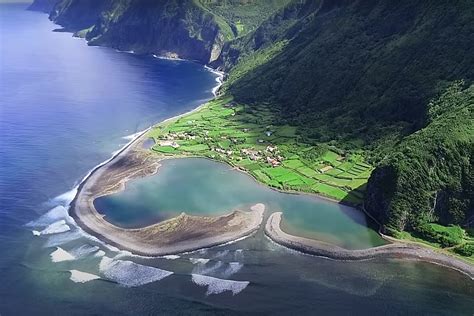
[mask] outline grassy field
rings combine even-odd
[[[420,236],[415,233],[405,232],[398,232],[395,237],[404,240],[412,241],[424,244],[438,249],[442,249],[474,265],[474,231],[471,229],[464,229],[456,225],[447,226],[431,223],[429,225],[433,232],[437,235],[445,236],[446,237],[453,241],[453,245],[448,247],[444,246],[435,238],[428,238],[425,236]]]
[[[157,125],[147,134],[157,142],[151,149],[159,155],[186,157],[205,157],[225,162],[249,173],[259,181],[271,187],[283,190],[315,193],[342,202],[353,205],[360,205],[363,200],[367,181],[373,169],[364,159],[364,153],[360,151],[348,152],[327,144],[316,143],[310,144],[302,141],[297,128],[293,126],[275,124],[269,105],[261,105],[252,108],[233,102],[231,97],[213,100],[194,112]],[[474,232],[465,230],[457,226],[446,226],[430,223],[425,228],[429,235],[423,236],[407,232],[399,232],[396,237],[400,239],[418,242],[450,253],[463,258],[469,262],[474,263]]]
[[[337,148],[324,144],[312,145],[301,141],[296,127],[287,125],[275,125],[268,105],[259,106],[258,110],[236,103],[229,97],[211,101],[199,110],[173,120],[155,126],[148,134],[157,142],[152,150],[163,155],[200,156],[226,162],[247,172],[266,185],[283,190],[316,193],[340,201],[356,205],[362,202],[365,186],[373,168],[364,161],[363,153],[347,153]]]

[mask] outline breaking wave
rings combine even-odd
[[[122,139],[128,140],[130,141],[135,139],[139,136],[140,136],[142,132],[141,131],[136,133],[135,133],[122,137]]]
[[[224,264],[222,261],[217,261],[216,263],[209,267],[206,267],[206,263],[200,263],[195,266],[192,271],[193,274],[204,274],[202,275],[210,274],[214,273],[221,268]]]
[[[105,256],[105,252],[103,250],[99,250],[92,256],[97,257],[101,257]]]
[[[243,261],[244,257],[243,249],[237,249],[234,253],[234,259],[237,261]]]
[[[224,251],[220,251],[215,254],[212,258],[214,259],[217,258],[221,258],[225,256],[229,253],[229,250],[222,250]]]
[[[66,232],[70,230],[71,228],[67,225],[65,220],[60,220],[56,222],[51,224],[41,231],[39,231],[33,230],[33,234],[37,236],[44,235],[57,234]]]
[[[83,235],[80,230],[74,230],[76,231],[72,231],[59,234],[50,236],[44,246],[45,248],[53,247],[65,244],[72,241],[80,238],[84,236]]]
[[[190,262],[194,264],[205,264],[210,261],[210,259],[200,258],[189,258]]]
[[[71,254],[63,249],[59,247],[57,247],[57,249],[50,254],[52,262],[59,262],[75,260],[76,258]]]
[[[175,260],[180,258],[180,256],[178,255],[167,255],[160,257],[166,259],[171,260]]]
[[[224,272],[222,273],[222,277],[227,278],[231,276],[241,270],[241,269],[244,265],[242,263],[238,262],[230,262],[228,265],[228,266]]]
[[[78,188],[77,186],[72,189],[58,196],[53,199],[54,202],[59,203],[64,206],[68,206],[72,201],[76,195],[78,190]]]
[[[37,219],[29,222],[25,225],[28,227],[46,227],[58,221],[63,220],[69,224],[76,224],[73,218],[69,216],[67,208],[61,205],[58,205],[46,213],[41,216]]]
[[[221,279],[213,277],[202,275],[196,274],[192,274],[192,281],[196,284],[200,286],[207,286],[206,295],[218,294],[222,293],[226,291],[231,291],[233,295],[239,294],[242,291],[248,286],[249,282],[247,281],[237,281]]]
[[[92,246],[87,244],[75,248],[71,250],[70,251],[71,254],[77,259],[85,257],[99,250],[99,247],[97,246]]]
[[[94,274],[84,272],[76,270],[69,270],[69,271],[71,274],[70,278],[73,282],[78,283],[85,283],[94,280],[100,279],[100,277]]]
[[[219,89],[223,84],[224,73],[211,68],[207,66],[204,66],[206,70],[210,71],[212,73],[217,75],[216,79],[217,84],[212,90],[213,95],[216,96],[217,96],[217,92]]]
[[[142,285],[161,280],[173,274],[173,272],[164,270],[157,268],[138,264],[131,261],[117,260],[104,256],[99,265],[99,270],[105,277],[122,285],[128,287],[134,287]]]

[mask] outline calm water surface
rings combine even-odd
[[[239,207],[245,209],[256,203],[265,203],[269,211],[283,211],[286,225],[286,229],[299,235],[311,236],[349,248],[365,248],[383,244],[383,241],[374,230],[367,228],[367,220],[363,213],[355,209],[315,197],[282,193],[256,183],[251,177],[224,164],[205,159],[184,159],[166,160],[157,174],[153,176],[136,180],[128,184],[125,191],[109,196],[97,199],[95,203],[97,209],[106,215],[107,220],[117,225],[128,227],[138,227],[174,217],[183,212],[194,215],[221,215]]]
[[[169,314],[287,314],[381,314],[472,315],[474,308],[474,282],[456,272],[429,264],[406,261],[378,260],[351,263],[333,261],[292,252],[270,242],[260,233],[236,243],[175,257],[148,259],[128,256],[84,234],[67,219],[65,209],[73,194],[72,190],[88,171],[128,141],[125,137],[163,119],[191,109],[210,97],[216,77],[196,64],[164,61],[117,52],[111,49],[92,47],[66,33],[51,32],[55,27],[44,14],[25,11],[24,5],[0,5],[0,308],[0,315]],[[216,194],[216,199],[207,203],[213,208],[200,208],[206,201],[199,201],[200,194],[178,177],[175,188],[158,189],[152,194],[177,194],[177,199],[159,199],[157,207],[140,210],[144,214],[106,213],[109,219],[116,222],[139,221],[142,216],[170,216],[181,209],[196,212],[220,211],[237,204],[264,198],[271,202],[273,193],[259,187],[252,197],[228,201],[223,194]],[[320,228],[331,227],[322,235],[333,236],[333,220],[348,220],[342,227],[364,227],[357,216],[350,215],[334,219],[334,206],[319,205],[316,215],[304,206],[313,198],[276,198],[275,206],[286,210],[294,207],[305,216],[292,218],[290,212],[285,213],[286,221],[299,229],[311,231],[320,219]],[[223,193],[246,189],[232,183],[248,183],[248,177],[228,173],[227,167],[213,165],[205,168],[209,172],[221,173],[233,180],[223,187]],[[32,232],[62,219],[67,220],[71,231],[35,237]],[[81,278],[71,280],[71,269],[101,276],[100,280],[77,283]],[[214,188],[212,179],[204,182],[202,190]],[[359,240],[373,240],[363,228]],[[193,279],[192,274],[207,275],[205,279]],[[175,273],[164,279],[164,270]],[[158,176],[147,181],[160,181]],[[238,290],[236,295],[226,289]],[[301,223],[297,222],[299,218],[308,219]],[[32,221],[35,227],[24,225]]]

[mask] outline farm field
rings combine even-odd
[[[258,110],[233,102],[231,97],[212,100],[197,111],[157,125],[149,133],[149,137],[153,138],[156,144],[152,148],[153,152],[163,155],[196,156],[205,157],[225,162],[250,174],[264,184],[282,190],[314,193],[357,206],[362,203],[366,183],[373,168],[366,163],[362,153],[348,153],[327,144],[309,144],[301,141],[296,127],[287,125],[275,125],[268,105],[259,105]]]

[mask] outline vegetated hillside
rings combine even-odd
[[[56,0],[50,15],[51,20],[61,25],[67,30],[75,32],[88,40],[90,45],[108,46],[122,50],[132,50],[138,53],[150,53],[172,57],[177,57],[199,61],[204,64],[212,62],[218,58],[225,42],[234,38],[257,27],[264,19],[290,0],[246,1],[242,0],[226,1],[188,0],[165,0],[161,1],[139,0]],[[32,7],[45,11],[44,0],[36,0]]]
[[[332,142],[343,148],[364,148],[370,151],[372,161],[377,167],[367,189],[366,209],[388,228],[395,230],[414,229],[422,222],[435,221],[445,224],[472,224],[472,201],[473,187],[468,176],[472,172],[472,89],[459,93],[459,85],[450,88],[436,104],[444,110],[434,118],[430,101],[460,78],[469,85],[474,77],[474,7],[470,1],[441,2],[437,1],[343,1],[296,1],[265,22],[253,34],[229,43],[221,56],[222,64],[231,69],[226,88],[238,101],[258,104],[263,101],[272,102],[282,123],[300,125],[300,131],[315,142]],[[458,94],[466,97],[459,104],[453,101]],[[456,125],[459,130],[448,130],[447,124]]]
[[[344,149],[365,150],[376,169],[369,182],[365,205],[367,210],[391,231],[416,228],[426,221],[466,224],[472,215],[472,182],[467,175],[472,173],[472,142],[467,141],[472,125],[471,88],[462,92],[459,84],[452,86],[457,80],[464,80],[468,87],[474,79],[474,7],[471,0],[442,1],[338,0],[172,0],[155,1],[133,0],[59,0],[51,14],[52,20],[87,38],[90,44],[107,46],[144,53],[167,54],[195,60],[227,70],[228,74],[223,93],[232,95],[237,102],[258,109],[260,103],[273,110],[274,124],[299,126],[295,134],[306,143],[331,145]],[[447,89],[441,100],[429,103]],[[436,108],[445,109],[437,114]]]
[[[264,1],[260,0],[196,0],[195,3],[197,3],[220,19],[222,19],[230,28],[233,34],[229,38],[229,39],[243,36],[255,30],[263,22],[292,0],[268,0]]]
[[[464,90],[461,82],[454,84],[436,100],[428,104],[429,122],[427,126],[407,137],[389,152],[370,177],[367,188],[365,208],[389,229],[397,231],[408,229],[418,231],[425,223],[436,222],[444,224],[465,224],[474,222],[474,84]]]
[[[442,2],[438,1],[364,1],[355,1],[320,1],[319,5],[314,1],[298,2],[297,11],[260,28],[286,25],[284,33],[274,36],[279,43],[280,48],[259,43],[262,37],[257,29],[254,37],[231,47],[238,51],[240,46],[246,48],[251,44],[258,48],[256,55],[264,55],[261,62],[255,62],[256,58],[242,58],[244,62],[255,64],[229,83],[228,89],[237,100],[250,102],[265,100],[273,102],[281,113],[282,118],[309,127],[308,131],[321,141],[336,139],[343,141],[363,140],[369,146],[383,137],[409,134],[424,126],[426,118],[426,103],[452,81],[460,79],[472,80],[474,76],[474,37],[474,7],[471,1]]]

